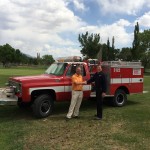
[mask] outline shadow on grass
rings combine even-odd
[[[129,104],[129,106],[132,105],[139,105],[140,103],[140,102],[128,100],[126,105],[128,106]]]
[[[31,108],[22,109],[16,106],[0,106],[0,120],[7,121],[11,120],[12,121],[17,120],[26,119],[28,120],[33,119],[32,110]]]
[[[67,113],[70,105],[70,102],[62,102],[60,103],[55,103],[55,107],[53,115],[54,113],[54,115]],[[96,105],[96,101],[88,100],[83,100],[81,105],[80,110],[80,111],[84,110],[82,111],[93,109],[95,109]]]
[[[17,106],[0,106],[0,119],[1,121],[5,121],[24,120],[34,120],[36,119],[33,114],[32,109],[31,107],[22,109]],[[64,119],[68,111],[70,104],[70,102],[56,102],[55,105],[53,114],[49,117],[54,119],[55,118],[61,120],[59,119]],[[91,111],[96,111],[96,100],[92,99],[93,100],[86,100],[82,101],[82,106],[81,104],[80,112]],[[109,102],[104,101],[104,107],[102,108],[107,109],[113,107],[110,102],[110,100],[106,100]],[[128,100],[126,105],[128,108],[128,106],[140,104],[140,102],[136,102],[134,101]]]
[[[32,109],[31,107],[27,108],[22,108],[22,109],[17,106],[0,106],[0,121],[8,121],[21,120],[25,119],[26,120],[32,120],[36,119],[33,114]],[[53,116],[57,118],[57,116],[59,117],[63,116],[65,117],[68,111],[70,104],[70,102],[56,102],[55,104],[54,111],[52,115],[50,117],[52,116],[53,119]],[[94,111],[96,107],[95,101],[85,100],[84,102],[83,100],[80,110],[83,111],[88,111],[93,109]]]

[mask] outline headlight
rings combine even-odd
[[[14,89],[14,92],[17,93],[21,93],[22,91],[22,87],[21,83],[15,82],[10,80],[9,82],[9,86]]]
[[[22,87],[21,83],[19,83],[18,87],[17,91],[18,89],[18,93],[22,93]]]

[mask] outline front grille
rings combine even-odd
[[[21,93],[22,91],[21,83],[10,80],[9,81],[9,86],[14,89],[14,92],[17,93]]]

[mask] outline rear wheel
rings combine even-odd
[[[119,89],[118,89],[115,94],[115,95],[113,99],[113,105],[119,107],[120,107],[124,106],[127,100],[127,96],[125,92],[123,91],[125,90]]]
[[[50,95],[44,94],[45,95],[41,95],[36,98],[33,104],[33,111],[34,115],[38,118],[43,118],[49,116],[51,114],[52,114],[53,109],[54,105],[54,102]]]

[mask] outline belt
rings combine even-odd
[[[73,90],[76,91],[83,91],[81,90]]]

